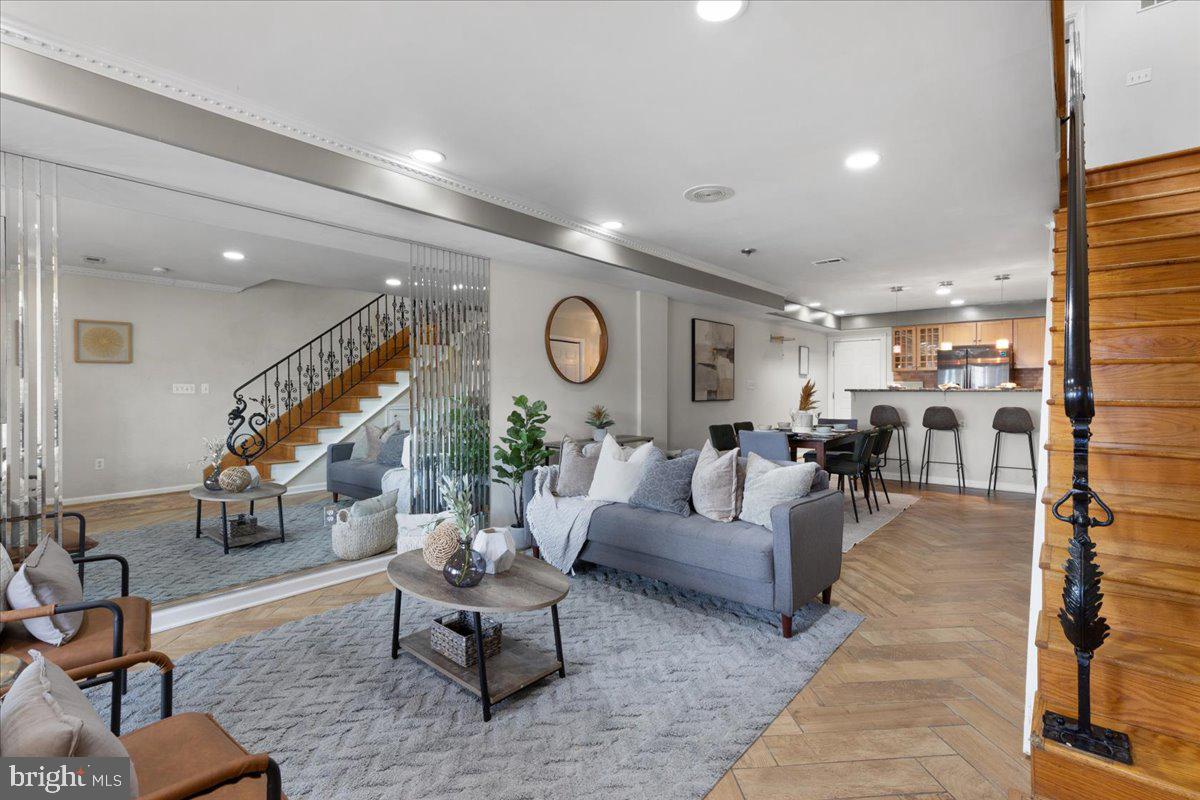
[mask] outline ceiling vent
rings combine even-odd
[[[704,203],[713,203],[723,201],[733,197],[735,193],[733,189],[726,186],[710,184],[695,186],[686,190],[683,197],[691,202]]]
[[[1141,0],[1140,5],[1139,12],[1148,10],[1165,4],[1173,0]]]
[[[83,258],[84,261],[91,264],[102,264],[106,263],[107,259],[103,257],[86,255]]]
[[[822,259],[811,262],[814,266],[824,266],[842,263],[848,261],[843,257],[833,257]]]

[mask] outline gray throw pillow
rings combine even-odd
[[[584,449],[570,437],[564,437],[561,449],[559,473],[554,493],[561,497],[570,497],[587,495],[593,480],[599,459],[599,453],[589,456],[584,456]]]
[[[742,503],[739,519],[771,529],[771,511],[774,506],[802,498],[809,493],[819,467],[813,462],[781,466],[752,452],[748,458]]]
[[[640,483],[629,500],[629,506],[641,507],[686,516],[691,514],[690,499],[692,480],[699,457],[697,453],[672,459],[648,463],[644,469]]]
[[[378,457],[382,443],[383,428],[370,424],[365,424],[359,436],[355,440],[351,454],[351,458],[375,462]]]
[[[56,540],[46,537],[28,556],[6,589],[6,599],[11,609],[24,609],[42,606],[82,602],[83,592],[76,566],[69,555]],[[41,641],[57,646],[66,643],[79,631],[84,614],[81,610],[52,616],[27,619],[22,622],[30,634]]]
[[[405,442],[408,437],[408,432],[400,432],[394,434],[381,444],[377,460],[380,465],[391,467],[398,467],[402,466]]]
[[[57,758],[76,757],[91,758],[110,757],[129,758],[129,752],[100,718],[84,694],[59,666],[44,660],[40,652],[30,650],[31,662],[16,679],[0,705],[0,738],[3,742],[5,757],[28,757]],[[136,775],[131,765],[130,797],[137,797]]]

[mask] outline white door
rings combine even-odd
[[[823,415],[835,418],[848,418],[852,415],[851,407],[852,395],[846,390],[853,388],[882,388],[883,365],[881,361],[882,350],[879,339],[839,340],[833,343],[831,388],[833,393],[832,408]]]

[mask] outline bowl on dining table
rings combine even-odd
[[[849,425],[845,423],[836,423],[831,426],[834,431],[844,431],[849,429]]]
[[[824,435],[831,433],[833,429],[829,426],[818,426],[813,429],[815,433]]]

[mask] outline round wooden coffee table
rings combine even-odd
[[[267,541],[285,541],[282,497],[287,491],[286,487],[278,483],[264,482],[258,486],[239,492],[229,492],[222,490],[210,490],[201,485],[190,490],[190,496],[196,499],[196,523],[195,538],[201,538],[201,508],[203,502],[216,502],[221,504],[222,531],[220,541],[227,555],[230,550],[230,526],[227,513],[227,504],[233,502],[250,502],[249,514],[253,515],[255,501],[273,498],[277,498],[279,526],[278,532],[265,530],[259,533],[235,538],[235,547]],[[243,516],[239,514],[237,522],[242,523]]]
[[[479,585],[467,588],[455,588],[446,582],[440,571],[427,566],[419,549],[397,555],[388,564],[388,578],[395,588],[392,645],[393,660],[403,650],[478,696],[481,700],[484,721],[490,720],[492,705],[556,672],[562,677],[566,675],[557,605],[569,593],[569,581],[560,571],[541,561],[519,553],[508,571],[495,575],[487,574]],[[424,628],[401,639],[399,632],[402,596],[405,592],[436,605],[471,613],[478,657],[474,672],[447,659],[432,649],[429,630]],[[520,641],[505,635],[500,652],[489,659],[482,657],[484,651],[481,615],[485,613],[506,613],[536,611],[548,607],[551,611],[555,648],[554,658]]]

